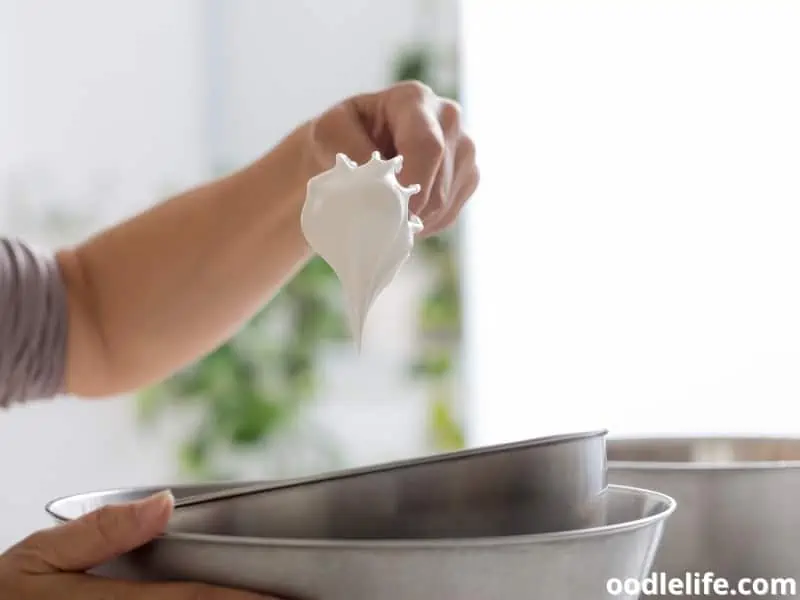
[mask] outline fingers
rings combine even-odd
[[[437,233],[445,229],[455,221],[465,204],[477,189],[480,179],[480,173],[475,161],[475,145],[468,136],[462,134],[453,153],[454,171],[453,181],[446,206],[434,219],[430,220],[429,226],[423,231],[423,235],[429,235]]]
[[[442,125],[440,111],[443,105],[428,87],[414,82],[400,84],[392,89],[386,102],[386,119],[388,127],[392,133],[393,144],[398,154],[403,155],[403,168],[398,177],[402,185],[407,186],[417,184],[421,186],[421,191],[411,199],[410,208],[411,212],[420,216],[423,222],[442,207],[444,202],[443,191],[450,184],[446,176],[438,177],[447,155],[448,140]]]
[[[457,103],[439,97],[427,86],[418,82],[402,82],[383,91],[354,97],[330,110],[312,125],[312,144],[320,167],[326,170],[334,166],[336,153],[342,152],[359,164],[366,163],[376,149],[386,158],[402,155],[404,164],[397,178],[403,186],[420,185],[420,192],[410,198],[409,211],[420,218],[425,227],[423,235],[430,235],[450,225],[457,216],[462,206],[477,187],[478,177],[473,143],[462,129],[461,109]]]
[[[11,550],[26,555],[26,570],[30,573],[44,573],[60,571],[85,571],[145,544],[164,531],[172,512],[174,500],[170,492],[163,492],[144,500],[129,504],[105,507],[62,525],[35,533]]]
[[[112,598],[116,600],[278,600],[273,597],[254,593],[194,583],[147,583],[115,580],[75,574],[70,576],[56,575],[37,577],[40,581],[37,585],[45,590],[57,583],[59,589],[53,589],[52,595],[41,593],[41,598],[80,598],[84,600],[104,600]]]
[[[65,571],[86,571],[140,546],[163,532],[171,515],[174,501],[170,492],[163,492],[142,501],[123,505],[105,507],[69,523],[36,533],[8,551],[5,556],[15,568],[18,581],[11,581],[25,598],[79,598],[87,600],[205,600],[278,600],[270,596],[194,583],[147,583],[116,580]]]

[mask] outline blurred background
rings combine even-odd
[[[800,426],[800,177],[800,4],[793,2],[670,1],[632,2],[430,0],[401,2],[359,0],[274,2],[267,0],[0,0],[0,231],[54,247],[75,241],[172,194],[243,165],[265,152],[298,124],[347,96],[413,77],[464,103],[467,127],[477,142],[482,185],[457,228],[418,247],[412,261],[379,300],[370,317],[363,352],[358,357],[346,335],[336,281],[323,261],[315,260],[233,340],[164,384],[128,397],[104,401],[65,399],[13,408],[0,417],[0,549],[47,522],[41,506],[53,497],[91,489],[193,480],[285,477],[552,433],[606,427],[614,434],[661,432],[798,432]]]

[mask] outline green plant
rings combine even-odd
[[[139,402],[140,414],[144,422],[152,422],[169,406],[194,408],[200,412],[200,420],[180,448],[181,466],[185,473],[210,479],[228,476],[214,463],[215,454],[226,449],[244,450],[262,446],[291,422],[301,408],[314,397],[319,383],[318,363],[325,344],[347,339],[348,334],[341,307],[336,305],[338,280],[329,265],[319,258],[314,258],[232,339],[195,364],[141,395]]]

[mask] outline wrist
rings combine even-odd
[[[318,172],[311,152],[307,125],[302,125],[282,140],[270,151],[255,162],[252,166],[258,173],[267,196],[282,206],[295,212],[299,217],[305,198],[308,181]]]
[[[283,234],[290,233],[306,251],[307,246],[300,227],[300,217],[305,200],[307,184],[310,178],[316,174],[317,169],[310,151],[309,137],[307,133],[307,125],[302,125],[285,138],[269,152],[237,175],[245,189],[252,189],[255,193],[254,201],[262,210],[262,214],[279,227]]]

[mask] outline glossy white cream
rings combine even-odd
[[[311,249],[329,264],[341,282],[353,338],[360,351],[365,322],[374,303],[382,291],[391,283],[402,266],[410,257],[415,237],[423,228],[420,218],[409,214],[409,198],[421,189],[418,185],[402,187],[396,177],[402,167],[402,156],[384,161],[376,151],[369,162],[359,166],[343,154],[337,154],[334,168],[313,177],[308,183],[306,200],[301,215],[302,231]]]

